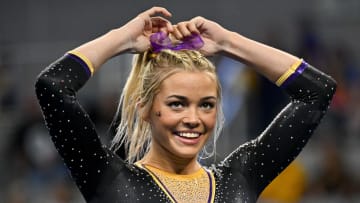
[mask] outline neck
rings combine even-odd
[[[155,150],[151,150],[154,148],[150,148],[149,152],[138,162],[141,164],[149,165],[170,173],[179,174],[185,175],[194,173],[198,171],[201,167],[197,160],[197,157],[187,158],[181,158],[174,155],[168,152],[164,152],[162,153]]]

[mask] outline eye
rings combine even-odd
[[[211,102],[204,102],[199,106],[202,108],[206,110],[209,110],[214,108],[215,106],[215,104]]]
[[[176,110],[176,109],[180,109],[184,107],[184,104],[182,102],[176,101],[172,101],[174,102],[170,102],[168,105],[169,107]]]

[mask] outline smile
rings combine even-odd
[[[180,132],[175,134],[181,137],[188,138],[192,139],[190,138],[196,138],[200,137],[201,134],[200,133],[192,132]]]

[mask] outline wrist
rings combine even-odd
[[[121,28],[114,29],[110,31],[106,34],[107,40],[109,43],[113,45],[113,47],[111,55],[114,56],[118,55],[122,53],[126,52],[131,49],[131,36],[127,36],[126,31],[123,27],[119,27]]]
[[[94,68],[94,72],[104,63],[109,59],[127,50],[128,46],[126,36],[122,34],[124,31],[120,29],[114,29],[101,36],[74,49],[73,52],[80,53],[90,61]]]
[[[233,42],[237,40],[236,38],[240,36],[237,35],[239,35],[238,33],[231,31],[227,30],[222,34],[223,38],[219,40],[218,44],[219,52],[224,54],[227,55],[232,55],[232,54],[234,51],[236,44]]]

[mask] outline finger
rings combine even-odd
[[[179,30],[178,31],[178,27],[179,26],[175,25],[172,33],[175,38],[179,40],[180,40],[184,37],[183,36]]]
[[[153,28],[154,27],[159,27],[161,29],[166,29],[168,33],[169,32],[172,32],[174,28],[173,27],[170,21],[162,17],[158,16],[156,17],[152,17],[151,19]]]
[[[168,34],[169,32],[169,30],[165,27],[153,27],[151,33],[151,34],[159,32],[162,32]]]
[[[190,21],[187,25],[187,29],[192,33],[200,34],[200,32],[196,26],[195,23],[191,22]]]
[[[191,36],[191,33],[187,27],[187,22],[182,22],[180,23],[179,23],[177,27],[179,31],[182,35],[183,37],[190,36]]]
[[[159,30],[159,31],[156,32],[162,32],[166,34],[167,36],[170,32],[167,28],[163,27],[162,26]]]
[[[194,24],[194,26],[195,26],[198,31],[204,23],[205,21],[205,19],[203,17],[199,16],[197,16],[190,20],[190,23]]]
[[[166,25],[169,32],[172,32],[174,29],[174,27],[170,21],[167,21]]]
[[[152,8],[144,12],[145,13],[150,16],[153,16],[157,14],[161,14],[167,17],[171,17],[172,15],[168,10],[162,7],[152,7]]]

